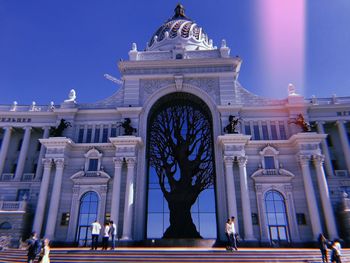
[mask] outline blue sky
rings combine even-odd
[[[91,102],[110,96],[118,87],[103,77],[105,73],[120,77],[117,67],[118,59],[127,59],[132,42],[136,42],[140,50],[144,49],[151,36],[164,21],[173,15],[173,10],[178,1],[153,0],[148,1],[82,0],[32,0],[0,0],[0,104],[11,104],[15,99],[20,104],[30,104],[33,100],[40,104],[47,104],[53,100],[57,104],[65,100],[70,89],[74,88],[77,92],[78,102]],[[329,97],[334,93],[340,96],[350,96],[350,29],[350,0],[248,0],[244,1],[232,0],[201,1],[197,0],[186,0],[181,2],[185,6],[186,14],[200,25],[213,40],[215,45],[220,46],[221,39],[225,38],[233,56],[239,55],[243,60],[239,80],[244,87],[254,93],[265,97],[280,98],[286,97],[288,83],[294,83],[298,92],[305,96]],[[276,44],[288,49],[286,53],[294,54],[297,41],[288,41],[287,47],[283,41],[292,35],[289,29],[279,32],[277,40],[282,43],[272,43],[268,27],[261,27],[262,23],[270,19],[270,12],[279,12],[287,2],[303,2],[305,8],[303,14],[284,9],[286,20],[276,24],[293,26],[293,20],[304,19],[304,40],[303,65],[292,65],[291,61],[273,54]],[[275,58],[275,70],[267,70],[271,56]],[[290,68],[302,68],[302,75]],[[265,49],[261,49],[263,40]]]

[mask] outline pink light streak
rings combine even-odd
[[[259,34],[257,46],[259,50],[260,57],[264,70],[264,78],[267,78],[262,81],[265,90],[271,95],[275,95],[278,90],[281,95],[281,88],[284,94],[287,94],[287,89],[288,83],[294,83],[298,93],[303,95],[304,71],[305,57],[304,59],[305,47],[305,0],[260,0],[257,6],[257,11],[258,17],[257,21],[259,30]]]

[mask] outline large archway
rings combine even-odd
[[[215,171],[212,117],[208,106],[199,98],[189,93],[177,92],[162,97],[151,108],[148,118],[148,139],[147,143],[148,181],[147,238],[217,238],[217,233],[215,192]]]

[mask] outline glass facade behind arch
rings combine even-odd
[[[269,233],[270,241],[275,245],[281,244],[281,243],[289,241],[288,228],[288,223],[286,210],[284,196],[283,198],[282,194],[275,190],[271,190],[266,193],[265,198],[265,205],[267,222]]]
[[[80,247],[81,246],[85,246],[90,244],[91,240],[91,229],[90,227],[93,222],[97,219],[98,213],[98,206],[99,200],[98,196],[95,192],[91,191],[86,193],[82,196],[82,197],[80,201],[79,212],[78,224],[77,229],[77,241]]]

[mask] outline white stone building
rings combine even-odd
[[[141,241],[160,238],[168,224],[169,213],[157,189],[153,190],[148,160],[149,116],[157,110],[157,105],[166,103],[174,97],[183,98],[188,101],[205,105],[211,119],[215,166],[215,184],[204,199],[209,208],[198,201],[192,214],[196,227],[205,239],[225,240],[224,226],[227,217],[234,215],[238,221],[237,228],[243,240],[271,244],[282,243],[301,244],[315,241],[322,231],[332,238],[347,235],[342,228],[339,208],[344,192],[350,192],[350,154],[349,141],[350,97],[313,98],[307,99],[297,93],[292,85],[288,86],[289,96],[280,100],[259,97],[244,89],[238,81],[238,77],[242,61],[237,57],[230,57],[230,49],[223,40],[217,48],[200,27],[182,13],[181,7],[177,7],[175,15],[161,26],[152,37],[145,51],[139,51],[134,43],[129,53],[129,60],[118,63],[123,80],[116,92],[106,99],[90,104],[81,103],[74,91],[69,94],[69,98],[59,105],[16,105],[0,105],[0,236],[9,234],[16,240],[34,230],[56,242],[85,244],[90,240],[89,225],[96,217],[101,223],[110,218],[117,222],[119,238],[123,241]],[[226,135],[224,131],[230,115],[241,117],[239,133]],[[315,132],[301,132],[301,128],[291,122],[301,113],[309,123],[316,125]],[[49,130],[60,123],[62,118],[72,125],[65,129],[61,137],[50,137]],[[131,135],[125,137],[120,124],[128,117],[131,121],[131,126],[137,129]]]

